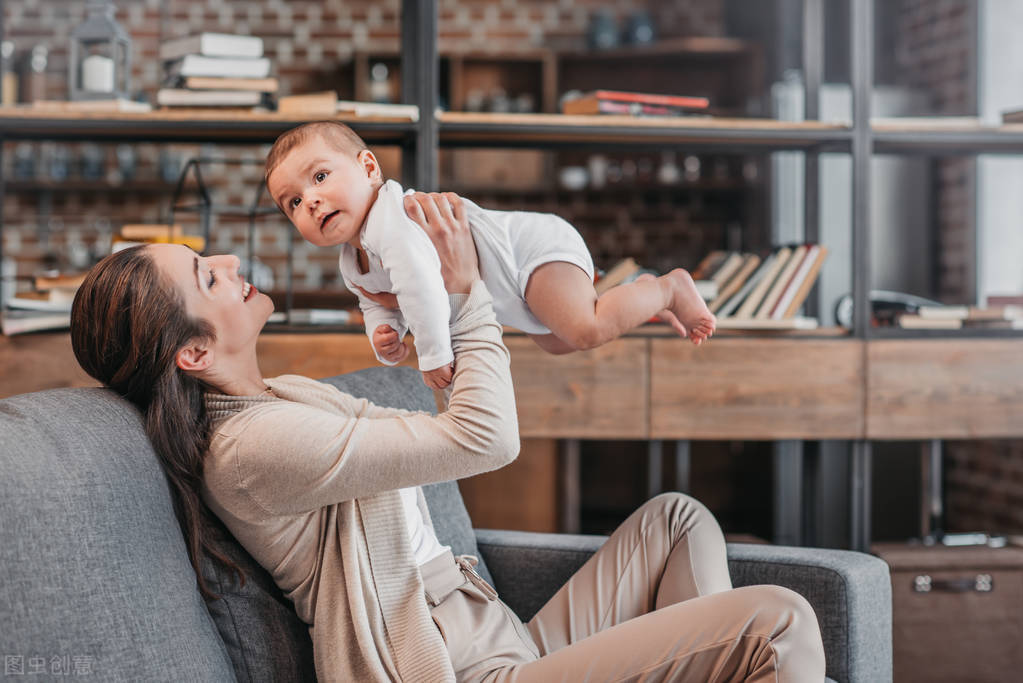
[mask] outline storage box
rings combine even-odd
[[[872,550],[891,566],[893,605],[893,642],[894,680],[900,682],[926,681],[930,683],[976,683],[1018,680],[1023,670],[1023,547],[992,548],[987,546],[950,547],[884,543],[875,545]]]

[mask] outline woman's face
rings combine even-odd
[[[220,354],[233,354],[254,349],[257,336],[274,308],[270,298],[245,281],[239,274],[240,260],[232,255],[202,257],[183,245],[155,244],[146,248],[165,279],[172,284],[184,301],[189,315],[206,321],[213,326],[216,334],[215,346]]]

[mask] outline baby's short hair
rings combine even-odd
[[[273,145],[266,160],[264,180],[268,180],[272,172],[294,148],[312,138],[318,136],[335,150],[355,157],[362,151],[368,149],[364,141],[347,125],[338,121],[327,120],[306,123],[291,129],[280,135]]]

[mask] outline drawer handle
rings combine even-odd
[[[930,575],[918,575],[914,578],[913,585],[914,592],[923,593],[937,592],[958,593],[963,593],[972,591],[985,593],[993,591],[993,577],[989,574],[978,574],[973,578],[968,578],[944,580],[934,580]]]

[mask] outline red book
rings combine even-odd
[[[606,113],[606,103],[633,104],[650,107],[662,107],[677,110],[706,110],[709,106],[709,99],[702,97],[679,96],[604,90],[596,90],[563,103],[562,109],[565,114],[579,114]],[[600,111],[602,102],[605,106],[605,112]]]

